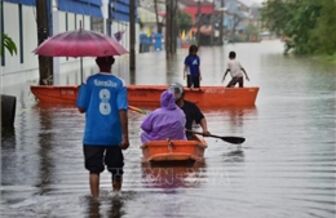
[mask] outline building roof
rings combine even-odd
[[[179,3],[184,5],[187,6],[194,6],[198,4],[199,3],[195,0],[179,0]],[[203,4],[213,4],[213,2],[209,0],[204,0],[200,3]]]
[[[192,5],[186,6],[183,10],[183,11],[191,16],[194,21],[195,19],[195,18],[199,12],[199,9],[200,9],[200,14],[213,14],[215,10],[214,5],[209,3],[202,3],[201,5],[200,3],[200,8],[199,7],[198,9],[198,5]]]

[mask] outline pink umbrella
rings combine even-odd
[[[91,31],[87,31],[82,29],[77,31],[71,31],[58,34],[50,38],[45,41],[39,46],[34,50],[35,54],[44,56],[59,57],[63,56],[68,57],[92,57],[116,55],[121,55],[127,53],[127,50],[115,39],[99,33]]]
[[[57,57],[80,57],[80,65],[81,81],[83,81],[83,62],[82,57],[92,57],[111,56],[111,55],[115,56],[124,54],[128,52],[116,39],[107,36],[96,32],[81,29],[77,31],[71,31],[58,34],[46,40],[37,47],[33,53],[44,56]]]

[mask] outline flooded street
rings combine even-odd
[[[139,127],[144,115],[129,111],[130,148],[124,152],[125,160],[125,171],[123,189],[119,194],[112,193],[109,173],[105,170],[101,176],[101,198],[94,202],[89,196],[88,173],[85,169],[81,143],[84,126],[84,116],[78,112],[76,108],[66,107],[45,108],[37,105],[29,90],[30,78],[22,76],[22,84],[7,87],[2,80],[3,92],[16,95],[18,99],[14,132],[6,132],[2,134],[1,157],[1,203],[0,213],[1,217],[177,217],[223,217],[294,218],[315,217],[332,218],[336,216],[336,138],[335,134],[336,106],[335,102],[336,80],[336,67],[306,58],[300,58],[282,55],[283,45],[277,41],[267,41],[259,43],[232,44],[222,47],[201,47],[199,53],[204,85],[219,85],[224,72],[227,55],[230,50],[236,50],[238,59],[247,71],[251,81],[244,84],[248,86],[260,86],[255,108],[241,108],[206,111],[206,115],[210,132],[217,135],[230,136],[241,136],[247,138],[241,148],[212,138],[207,139],[208,147],[205,153],[206,165],[193,168],[146,168],[141,165],[142,153],[140,147]],[[184,84],[182,77],[183,61],[188,52],[184,49],[178,51],[178,56],[166,62],[164,52],[140,54],[137,60],[137,74],[135,78],[120,74],[128,83],[133,80],[137,84],[164,84],[178,81]],[[230,81],[227,77],[225,84]]]

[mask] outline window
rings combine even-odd
[[[91,17],[91,30],[94,31],[102,33],[104,33],[104,20],[103,18],[95,17]]]

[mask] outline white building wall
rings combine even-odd
[[[1,87],[5,87],[16,86],[24,83],[28,89],[30,84],[37,84],[39,75],[38,70],[38,56],[32,52],[38,46],[36,16],[36,11],[35,7],[31,6],[22,5],[23,31],[24,62],[20,63],[19,19],[18,4],[4,2],[4,32],[8,34],[17,45],[18,51],[17,55],[11,56],[6,51],[5,62],[5,66],[1,66],[0,75],[0,83]],[[80,84],[80,58],[61,58],[54,58],[55,85]],[[53,0],[53,35],[66,31],[65,12],[57,10],[56,0]],[[127,54],[117,58],[112,70],[115,74],[123,77],[127,83],[129,80],[129,55]],[[112,21],[112,35],[118,31],[125,31],[121,40],[121,44],[129,50],[129,22]],[[90,57],[85,57],[83,62],[84,68],[84,78],[98,71],[94,59]],[[80,22],[84,20],[84,29],[90,30],[91,24],[90,16],[85,16],[77,14],[76,18],[77,24],[77,30],[80,26]],[[68,12],[68,31],[75,30],[75,14]],[[107,4],[107,0],[103,0],[103,15],[107,17]],[[138,38],[136,38],[136,51],[138,51]],[[106,34],[106,25],[104,25],[104,30]],[[140,28],[137,26],[137,34]]]
[[[36,56],[33,52],[33,51],[37,46],[38,42],[37,37],[37,33],[36,14],[35,9],[32,7],[23,7],[23,16],[22,14],[23,20],[23,33],[24,55],[24,59],[23,70],[29,68],[27,69],[31,69],[35,70],[38,65],[38,56]]]
[[[0,76],[1,85],[3,88],[4,85],[9,86],[14,85],[25,79],[31,81],[35,79],[36,80],[38,76],[38,57],[31,52],[36,48],[37,44],[37,31],[35,15],[35,11],[33,7],[22,5],[22,14],[23,36],[23,47],[24,53],[23,58],[23,63],[20,63],[20,52],[19,25],[19,8],[17,4],[15,4],[4,2],[4,32],[11,37],[16,44],[18,51],[17,55],[11,56],[6,50],[5,59],[5,66],[1,66],[2,70]]]

